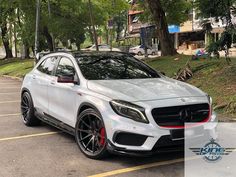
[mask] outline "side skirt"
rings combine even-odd
[[[74,136],[75,136],[75,129],[72,127],[60,121],[52,116],[49,115],[45,113],[44,114],[38,113],[36,110],[35,112],[35,116],[42,121],[46,123],[63,131]]]

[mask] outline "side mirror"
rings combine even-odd
[[[58,76],[57,82],[60,83],[71,83],[75,84],[74,77],[75,76]]]

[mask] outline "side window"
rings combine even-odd
[[[56,58],[54,57],[50,58],[52,57],[45,59],[38,67],[37,69],[41,72],[46,74],[51,75],[53,74],[53,71],[55,67],[56,63]]]
[[[56,76],[76,76],[76,72],[73,64],[70,59],[63,57],[62,57],[58,65],[58,67],[56,71]]]

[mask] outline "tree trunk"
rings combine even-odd
[[[89,12],[90,20],[92,28],[94,40],[96,48],[96,51],[99,51],[98,44],[98,39],[96,30],[94,22],[94,15],[92,9],[92,5],[91,0],[88,0],[88,4]]]
[[[18,57],[17,54],[18,53],[17,48],[17,38],[16,27],[16,23],[14,23],[14,41],[15,55],[16,59]]]
[[[44,26],[43,31],[43,33],[46,38],[48,45],[49,50],[51,51],[55,50],[53,48],[53,39],[51,35],[48,30],[48,27],[46,26]]]
[[[106,32],[106,44],[109,44],[109,29],[108,31],[107,26],[105,30]]]
[[[13,58],[12,49],[10,47],[9,40],[7,36],[7,28],[6,24],[3,23],[1,28],[2,34],[2,39],[3,43],[6,53],[5,59],[6,58]]]
[[[28,45],[25,50],[25,54],[27,55],[25,55],[28,60],[30,57],[30,53]]]
[[[152,14],[154,20],[157,27],[157,34],[160,41],[162,55],[165,56],[169,55],[173,55],[177,54],[176,50],[174,47],[174,43],[172,40],[168,30],[168,26],[164,10],[163,9],[160,0],[146,0],[148,4],[150,10]]]

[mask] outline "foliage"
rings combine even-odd
[[[235,27],[232,20],[233,15],[235,15],[235,6],[236,0],[213,0],[215,1],[207,0],[196,0],[195,2],[195,6],[198,11],[198,16],[202,17],[203,18],[208,18],[212,17],[216,19],[218,21],[219,19],[226,22],[225,32],[223,33],[218,41],[211,43],[210,42],[208,48],[207,46],[207,51],[211,54],[219,55],[219,51],[224,50],[225,52],[225,57],[228,65],[231,61],[229,57],[229,48],[231,47],[232,41],[232,36],[235,36],[236,32]],[[210,34],[211,29],[212,29],[210,21],[205,22],[203,21],[205,28],[206,33]]]
[[[188,14],[192,7],[192,3],[190,1],[182,0],[161,0],[161,4],[163,8],[164,12],[165,11],[168,24],[177,25],[179,25],[187,20],[188,20]],[[141,10],[142,8],[142,11],[145,6],[144,13],[139,16],[141,17],[140,19],[145,22],[153,22],[154,20],[151,13],[149,8],[147,6],[145,1],[141,0],[139,0],[139,5],[137,9]]]
[[[212,53],[218,57],[219,59],[219,51],[225,51],[225,57],[228,64],[230,64],[231,60],[228,56],[229,54],[229,48],[231,47],[232,41],[232,33],[235,34],[235,32],[231,30],[225,30],[227,31],[223,32],[219,40],[210,44],[207,48],[207,51],[209,54],[213,54]]]
[[[54,46],[59,47],[63,46],[69,48],[76,47],[80,50],[80,45],[85,41],[86,33],[90,31],[91,27],[91,24],[88,11],[88,0],[41,0],[41,7],[39,37],[40,50],[52,50]],[[8,41],[12,38],[11,34],[12,32],[10,28],[11,24],[16,27],[17,33],[18,44],[22,46],[23,45],[28,49],[34,47],[35,27],[35,17],[36,5],[35,0],[1,0],[0,9],[1,14],[0,17],[0,24],[8,24],[7,31]],[[92,8],[94,16],[94,21],[98,32],[103,27],[107,25],[107,19],[115,17],[115,32],[120,33],[126,24],[123,13],[128,8],[128,4],[126,0],[92,0]]]
[[[195,0],[195,6],[199,13],[197,15],[203,18],[208,18],[212,17],[218,19],[225,19],[227,22],[227,26],[231,26],[232,24],[232,19],[231,12],[235,12],[230,9],[235,9],[235,4],[236,0],[213,0],[215,1],[209,0]]]

